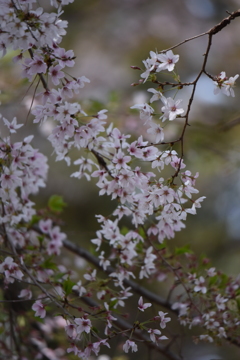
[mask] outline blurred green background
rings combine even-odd
[[[74,76],[86,75],[91,81],[81,92],[76,100],[80,102],[84,110],[91,114],[103,108],[109,109],[109,121],[120,127],[124,133],[131,133],[136,136],[146,131],[138,115],[129,109],[133,104],[150,100],[146,91],[152,83],[132,88],[131,84],[139,80],[140,72],[129,67],[133,65],[142,66],[142,60],[148,58],[150,50],[160,50],[168,48],[185,39],[207,31],[227,16],[226,10],[231,12],[238,9],[239,1],[229,0],[77,0],[64,9],[63,18],[69,21],[68,35],[64,37],[62,46],[74,50],[76,57],[76,66],[68,72]],[[188,217],[186,229],[179,233],[172,242],[178,245],[188,242],[197,253],[204,253],[212,259],[214,265],[229,274],[237,275],[240,271],[240,103],[239,78],[235,90],[235,98],[213,94],[213,83],[204,76],[199,83],[190,117],[190,126],[187,130],[185,141],[185,163],[192,172],[201,172],[196,184],[201,196],[207,197],[197,215]],[[28,89],[28,84],[19,79],[20,69],[12,65],[10,54],[1,60],[1,75],[0,82],[3,115],[10,119],[14,116],[18,117],[19,122],[26,122],[27,126],[19,131],[19,136],[35,133],[34,145],[48,156],[50,168],[47,187],[41,191],[37,199],[38,208],[45,206],[49,197],[54,193],[62,195],[68,205],[63,215],[64,229],[69,239],[85,247],[89,247],[89,241],[93,238],[98,227],[95,214],[109,215],[115,205],[106,197],[99,197],[97,187],[87,181],[70,178],[70,174],[77,169],[73,166],[68,167],[65,163],[55,163],[50,144],[46,138],[51,125],[40,127],[33,125],[31,115],[27,117],[34,87]],[[229,77],[240,72],[240,21],[239,17],[213,38],[213,43],[206,70],[214,76],[225,70]],[[207,37],[202,37],[173,50],[181,56],[176,68],[183,81],[192,81],[200,70],[207,42]],[[233,348],[229,357],[229,348],[215,348],[210,346],[189,344],[184,350],[188,360],[206,360],[217,359],[236,360],[240,358]],[[176,139],[181,131],[181,123],[170,125],[166,136],[170,139]],[[76,258],[64,256],[65,265],[80,267],[85,265]],[[190,89],[183,89],[178,95],[186,106]],[[138,359],[138,354],[126,355],[120,359]],[[72,157],[78,158],[79,154],[75,152]],[[115,357],[120,350],[116,347]]]

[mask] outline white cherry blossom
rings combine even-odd
[[[139,299],[138,304],[138,309],[143,312],[145,312],[143,311],[149,307],[153,306],[152,305],[151,303],[143,303],[143,300],[142,295]]]
[[[181,115],[184,113],[184,109],[180,108],[179,109],[179,105],[182,101],[183,100],[178,100],[174,101],[171,97],[166,98],[163,96],[162,95],[161,100],[164,104],[164,105],[161,109],[161,110],[163,113],[163,114],[160,118],[164,121],[168,119],[170,121],[175,120],[177,116]]]
[[[238,74],[233,77],[228,78],[227,79],[226,74],[224,71],[220,73],[220,74],[216,79],[216,81],[214,81],[215,88],[214,89],[214,94],[217,94],[221,92],[226,95],[229,96],[235,97],[235,94],[233,88],[235,84],[235,83],[239,76]]]
[[[174,55],[171,49],[165,53],[158,54],[158,60],[161,61],[160,65],[158,65],[157,71],[167,70],[169,71],[173,71],[176,63],[177,63],[179,59],[179,55]]]
[[[123,346],[123,349],[125,353],[129,353],[128,352],[131,348],[132,352],[136,352],[138,349],[138,348],[135,342],[130,340],[127,340]]]

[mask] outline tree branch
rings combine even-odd
[[[133,291],[144,297],[150,301],[158,305],[162,306],[175,313],[175,314],[179,314],[176,310],[172,310],[171,305],[172,307],[172,304],[158,295],[152,292],[141,286],[135,282],[134,281],[125,279],[124,281],[123,281],[125,285],[131,287]],[[115,271],[112,267],[109,266],[105,271],[100,265],[100,262],[97,257],[96,257],[86,250],[68,240],[63,240],[63,244],[65,248],[78,255],[86,260],[109,275],[111,273]]]
[[[153,349],[159,352],[164,355],[170,360],[184,360],[177,355],[173,353],[169,350],[169,346],[162,346],[162,345],[151,342],[148,336],[142,333],[142,331],[137,329],[134,329],[134,335],[140,340],[144,341],[145,345],[152,349]],[[117,319],[112,325],[117,325],[120,329],[125,330],[132,330],[133,328],[131,324],[114,313],[114,317],[118,318]],[[80,299],[86,304],[92,307],[97,307],[100,305],[93,300],[89,298],[83,297]]]

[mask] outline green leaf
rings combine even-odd
[[[191,251],[190,246],[189,244],[186,245],[182,247],[178,248],[175,249],[175,254],[178,255],[189,253],[192,253],[192,249]]]
[[[143,237],[144,240],[146,236],[146,235],[144,230],[141,226],[138,230],[139,235]]]
[[[217,276],[219,275],[215,275],[215,276],[209,278],[209,286],[211,286],[215,284],[217,283],[215,282],[217,282],[219,277]]]
[[[142,253],[143,249],[143,244],[144,243],[140,242],[136,244],[136,248],[138,252],[138,253]]]
[[[162,250],[166,248],[166,245],[165,240],[163,243],[159,243],[155,244],[155,248],[158,250]]]
[[[99,332],[99,330],[94,326],[92,326],[91,330],[98,334]]]
[[[90,109],[92,113],[96,113],[101,110],[103,109],[104,105],[101,101],[95,100],[91,100],[91,102]]]
[[[114,299],[116,300],[111,300],[109,304],[109,310],[112,310],[114,306],[115,306],[118,301],[118,299]]]
[[[38,235],[37,237],[39,241],[40,245],[41,247],[45,238],[43,235]]]
[[[222,288],[226,286],[229,280],[229,277],[225,274],[221,274],[221,279],[220,288]]]
[[[65,274],[66,276],[66,273],[61,272],[59,273],[58,273],[54,275],[54,279],[55,281],[59,281]]]
[[[42,264],[42,266],[44,269],[48,269],[57,270],[57,265],[52,261],[52,257],[47,258]]]
[[[49,207],[51,211],[55,212],[60,213],[63,211],[64,207],[68,206],[67,205],[63,200],[62,196],[56,195],[52,195],[49,200],[48,203],[48,207]]]
[[[38,224],[39,220],[41,220],[41,217],[37,215],[33,215],[29,223],[29,227],[31,227],[36,224]]]
[[[63,289],[67,297],[72,291],[72,288],[76,283],[72,281],[69,279],[68,279],[64,281],[63,284]]]
[[[121,229],[121,233],[122,235],[126,235],[129,231],[129,229],[125,226],[124,225]]]
[[[240,310],[240,298],[236,298],[237,305],[238,309],[239,312]]]

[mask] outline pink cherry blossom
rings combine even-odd
[[[172,320],[171,319],[170,317],[166,317],[166,315],[169,313],[165,313],[161,311],[158,312],[160,319],[160,326],[163,330],[166,326],[166,323]]]
[[[139,299],[138,304],[138,309],[143,312],[144,310],[153,305],[150,303],[143,303],[143,300],[142,295]]]
[[[41,300],[37,300],[32,306],[32,308],[35,312],[35,316],[37,316],[41,318],[44,318],[46,315],[45,305],[43,304]]]
[[[77,334],[81,334],[80,335],[84,332],[89,333],[91,329],[92,325],[90,320],[86,318],[75,318],[75,320],[74,320],[77,325],[77,329],[76,330]]]
[[[58,85],[60,82],[59,78],[60,79],[64,77],[64,73],[60,70],[63,68],[59,65],[55,65],[57,66],[54,66],[49,69],[49,73],[51,76],[52,82],[55,84],[53,85]]]
[[[127,340],[123,346],[124,353],[125,351],[127,354],[130,348],[132,351],[132,352],[136,352],[138,349],[138,348],[135,342],[130,340]]]
[[[12,133],[16,133],[16,130],[22,127],[24,125],[22,124],[17,124],[17,120],[15,116],[12,121],[13,122],[10,122],[6,119],[4,117],[2,118],[4,123],[8,128],[11,134]]]

